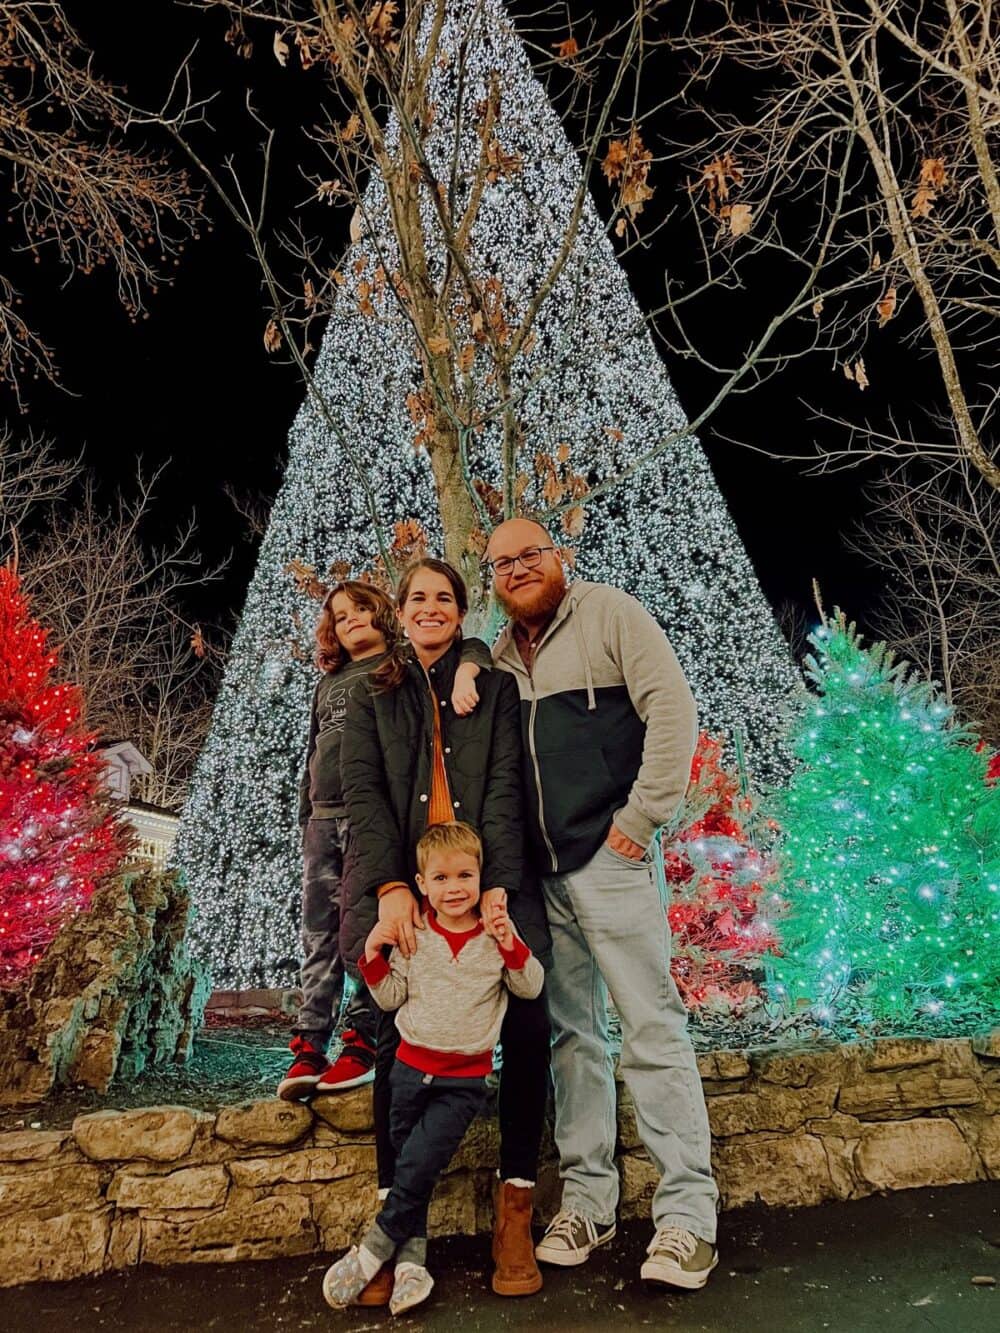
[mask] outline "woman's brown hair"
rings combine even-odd
[[[397,614],[402,610],[406,603],[414,576],[421,570],[429,570],[445,577],[451,586],[460,613],[464,616],[468,610],[468,592],[462,576],[449,562],[433,557],[425,556],[412,561],[405,569],[397,587],[395,603]],[[410,652],[409,647],[403,639],[397,637],[388,655],[371,676],[373,687],[380,692],[393,690],[399,687],[405,678]],[[460,626],[455,639],[462,637]]]
[[[372,623],[382,634],[389,649],[393,649],[399,638],[399,626],[392,599],[379,588],[369,583],[353,580],[347,580],[336,583],[325,596],[315,632],[317,647],[315,661],[318,668],[325,673],[337,672],[350,658],[336,634],[333,602],[334,596],[344,593],[356,607],[372,612]]]

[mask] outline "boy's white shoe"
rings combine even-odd
[[[574,1266],[584,1263],[594,1249],[612,1239],[616,1231],[614,1222],[609,1227],[599,1228],[591,1219],[571,1211],[560,1211],[551,1221],[535,1250],[535,1256],[538,1261],[559,1266]]]
[[[658,1228],[647,1250],[648,1257],[641,1267],[641,1277],[646,1280],[663,1283],[686,1289],[699,1289],[705,1286],[711,1272],[719,1261],[716,1247],[683,1228],[676,1226]]]
[[[434,1285],[433,1279],[426,1268],[411,1262],[404,1262],[396,1265],[393,1289],[389,1304],[390,1312],[394,1315],[399,1314],[416,1306],[426,1300]]]

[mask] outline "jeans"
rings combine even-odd
[[[510,995],[499,1038],[503,1057],[498,1096],[498,1115],[500,1131],[500,1178],[535,1181],[550,1084],[550,1048],[551,1034],[545,988],[536,999],[529,1000]],[[389,1188],[394,1180],[395,1153],[390,1128],[393,1096],[392,1075],[399,1062],[394,1058],[400,1040],[393,1013],[378,1013],[378,1038],[373,1103],[379,1188]]]
[[[303,835],[302,943],[303,955],[301,974],[303,997],[294,1028],[320,1049],[325,1050],[340,1019],[345,989],[345,967],[339,948],[339,939],[344,856],[347,844],[348,820],[341,818],[308,820]],[[363,982],[357,982],[342,1019],[344,1028],[354,1028],[365,1042],[374,1047],[376,1024],[375,1006]]]
[[[623,1030],[620,1069],[634,1102],[639,1135],[660,1177],[652,1202],[655,1226],[677,1225],[714,1244],[718,1193],[711,1174],[709,1124],[694,1052],[686,1030],[687,1015],[670,974],[670,936],[665,907],[650,858],[632,862],[603,845],[592,859],[576,871],[544,877],[543,883],[553,943],[553,968],[546,981],[554,1036],[552,1059],[556,1109],[555,1134],[563,1183],[562,1208],[587,1216],[600,1226],[613,1223],[619,1195],[619,1178],[614,1159],[617,1131],[614,1061],[608,1038],[607,999],[610,990]]]
[[[390,1075],[392,1095],[390,1134],[396,1157],[394,1177],[390,1192],[376,1220],[376,1226],[398,1246],[409,1239],[426,1237],[428,1208],[434,1186],[456,1152],[466,1132],[486,1100],[486,1078],[443,1077],[425,1074],[397,1060]]]

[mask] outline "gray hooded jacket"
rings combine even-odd
[[[634,842],[648,847],[658,827],[670,820],[686,791],[697,737],[696,703],[672,648],[659,625],[635,598],[612,586],[581,581],[572,584],[537,646],[530,674],[521,658],[509,624],[493,648],[495,664],[515,676],[520,694],[528,820],[536,867],[543,873],[571,872],[591,860],[613,823]]]

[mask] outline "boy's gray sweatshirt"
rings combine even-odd
[[[374,1000],[385,1011],[397,1010],[396,1023],[401,1039],[397,1058],[429,1074],[481,1078],[491,1071],[493,1053],[506,1009],[508,991],[522,998],[533,999],[540,993],[544,980],[544,968],[516,934],[513,948],[505,953],[480,925],[472,932],[447,932],[430,909],[425,916],[426,929],[417,933],[417,950],[409,960],[394,948],[387,962],[381,954],[371,963],[362,958],[359,967]]]
[[[523,664],[511,625],[506,626],[493,649],[496,666],[514,674],[520,691],[529,831],[540,868],[548,874],[575,870],[590,860],[606,837],[612,822],[636,843],[647,848],[658,828],[672,817],[687,788],[697,736],[696,704],[675,654],[661,627],[636,599],[612,586],[581,581],[573,583],[536,645],[531,671]]]

